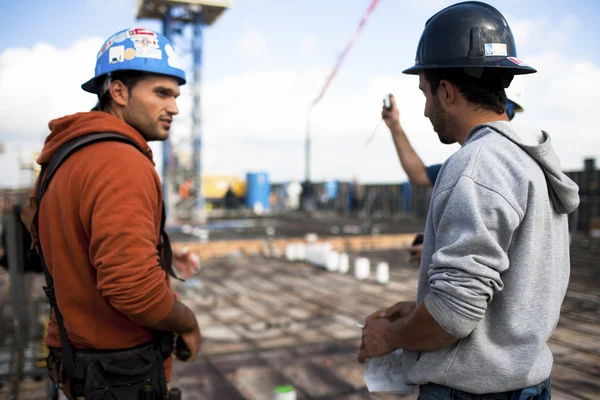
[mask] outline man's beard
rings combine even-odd
[[[456,125],[451,115],[443,109],[436,95],[433,99],[433,106],[429,118],[434,130],[438,135],[440,141],[444,144],[452,144],[456,142],[456,139],[454,139],[453,134],[456,128]]]

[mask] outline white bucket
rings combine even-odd
[[[317,261],[316,263],[319,267],[326,268],[330,251],[326,244],[319,244],[317,256]]]
[[[296,247],[296,259],[302,261],[304,261],[306,258],[306,247],[305,245],[300,243],[295,245]]]
[[[366,258],[362,257],[355,259],[355,277],[360,280],[368,279],[370,275],[370,260]]]
[[[339,268],[339,263],[340,257],[339,253],[335,251],[331,251],[328,255],[326,267],[328,271],[333,272],[338,270]]]
[[[342,253],[341,255],[340,253],[339,264],[339,272],[344,274],[348,273],[349,269],[349,258],[348,254]]]
[[[381,284],[385,284],[389,283],[389,266],[387,262],[381,262],[377,264],[376,275],[376,281]]]
[[[294,261],[295,259],[295,248],[293,245],[287,244],[285,250],[285,257],[287,261]]]

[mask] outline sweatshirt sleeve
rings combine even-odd
[[[429,312],[442,328],[454,337],[459,339],[468,336],[484,316],[488,305],[496,294],[504,288],[501,275],[509,266],[508,251],[513,233],[518,226],[521,218],[517,210],[500,194],[479,184],[469,177],[463,175],[455,185],[437,195],[432,205],[433,226],[435,233],[435,250],[429,270],[429,293],[424,299],[425,305]]]
[[[112,143],[109,149],[114,150],[110,156],[104,158],[93,166],[91,177],[84,185],[83,208],[82,218],[90,218],[90,259],[97,276],[97,288],[113,307],[142,326],[150,326],[163,319],[173,306],[174,297],[167,283],[165,271],[161,268],[157,247],[160,210],[159,183],[151,163],[138,150],[127,144]]]

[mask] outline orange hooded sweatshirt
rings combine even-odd
[[[60,146],[70,140],[89,133],[110,132],[122,134],[135,141],[144,154],[129,144],[112,141],[101,142],[83,148],[72,154],[58,169],[41,202],[38,218],[39,236],[49,271],[53,278],[58,306],[63,315],[67,334],[76,349],[122,349],[152,341],[151,329],[145,327],[165,318],[174,304],[174,295],[169,286],[168,277],[160,265],[158,249],[162,208],[162,192],[159,178],[154,168],[151,149],[140,133],[120,119],[104,112],[86,112],[67,116],[51,121],[49,125],[51,132],[37,161],[40,165],[47,163]],[[45,343],[50,347],[62,347],[55,319],[52,315]],[[171,375],[171,358],[164,363],[168,381]]]

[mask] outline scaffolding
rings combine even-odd
[[[163,33],[169,40],[173,40],[176,36],[181,36],[185,26],[191,26],[192,30],[191,46],[193,54],[193,81],[191,82],[193,99],[191,137],[192,135],[193,149],[192,163],[194,187],[197,199],[192,215],[193,223],[204,223],[206,219],[204,208],[204,199],[202,193],[202,128],[201,103],[201,81],[203,38],[203,27],[213,25],[231,5],[229,1],[215,0],[138,0],[137,19],[153,19],[162,21],[163,27]],[[168,139],[163,144],[163,194],[168,221],[172,218],[172,209],[169,197],[173,193],[174,175],[172,158],[173,150],[172,140]]]

